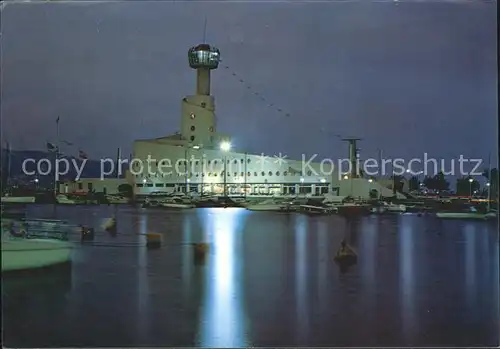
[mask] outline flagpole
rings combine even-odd
[[[56,165],[59,158],[59,145],[60,147],[59,140],[59,123],[60,117],[58,116],[56,120],[56,150],[55,155],[54,174],[54,197],[56,197],[57,196],[58,188],[57,172]]]

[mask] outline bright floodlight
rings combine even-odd
[[[322,178],[320,181],[321,183],[325,183],[326,181],[326,179]]]
[[[37,178],[33,181],[36,183],[40,182],[39,181]]]
[[[489,181],[487,184],[486,182],[486,186],[490,186],[490,185]]]
[[[342,178],[346,179],[350,178],[346,175]]]
[[[304,182],[304,178],[300,178],[300,182],[303,183]]]
[[[146,179],[143,179],[143,183],[146,183]]]
[[[232,143],[225,141],[221,143],[220,148],[223,151],[229,151],[231,148],[231,144]]]
[[[373,179],[369,179],[368,182],[372,183],[373,181]]]
[[[469,182],[472,183],[473,181],[472,177],[471,179],[470,177]]]

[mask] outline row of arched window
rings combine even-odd
[[[295,175],[296,176],[303,176],[303,172],[292,173],[285,170],[282,174],[279,170],[274,173],[271,171],[266,172],[261,170],[260,175],[263,176],[272,176],[274,175],[279,176],[281,175],[286,176],[290,175],[291,176]],[[219,174],[218,172],[198,173],[193,173],[189,173],[189,177],[194,177],[192,176],[199,177],[201,173],[202,178],[203,176],[213,177],[211,176],[217,177]],[[171,176],[175,173],[157,173],[153,175],[148,175],[142,176],[137,174],[136,177],[147,177],[145,178],[154,177],[162,177]],[[255,176],[259,176],[259,172],[247,172],[247,177]],[[233,176],[238,176],[244,177],[246,173],[242,172],[239,173],[234,171]],[[187,174],[183,173],[178,173],[177,176],[179,177],[183,177]],[[306,175],[310,176],[312,175],[312,171],[308,171]],[[224,170],[220,174],[220,176],[224,176]],[[231,176],[231,172],[227,172],[227,176]]]

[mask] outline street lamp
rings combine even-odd
[[[472,184],[474,180],[471,178],[469,178],[470,188],[470,199],[472,199]]]
[[[220,148],[225,154],[224,157],[224,181],[223,185],[224,197],[227,197],[227,157],[226,155],[229,150],[230,152],[231,147],[231,143],[226,141],[225,141],[221,143]]]

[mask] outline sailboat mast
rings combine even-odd
[[[11,155],[12,151],[11,150],[10,144],[7,140],[6,144],[7,150],[7,187],[9,187],[11,182]]]
[[[489,212],[491,208],[491,190],[492,182],[491,173],[491,151],[489,154],[488,160],[489,164],[488,169],[488,186],[487,184],[488,190],[488,199],[487,208],[487,212]]]
[[[59,139],[59,123],[60,117],[58,116],[56,120],[56,148],[55,155],[54,174],[54,196],[57,196],[58,190],[58,177],[57,179],[58,174],[56,169],[58,158],[59,160],[59,148],[60,144]]]

